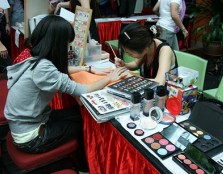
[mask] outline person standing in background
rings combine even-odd
[[[0,73],[5,72],[7,66],[12,64],[11,59],[9,56],[10,54],[10,24],[8,10],[7,8],[3,7],[3,1],[1,0],[0,3]]]
[[[16,26],[16,22],[20,23],[24,22],[24,0],[9,0],[10,7],[10,11],[9,11],[11,26]]]
[[[118,5],[119,3],[118,12],[118,16],[123,17],[133,16],[134,14],[135,6],[136,4],[136,0],[119,0],[119,1]]]
[[[95,20],[96,18],[100,18],[100,12],[99,7],[97,1],[98,0],[72,0],[65,2],[61,2],[57,3],[56,7],[54,11],[54,14],[57,14],[58,10],[62,7],[63,8],[67,8],[69,7],[71,12],[75,13],[75,10],[77,5],[85,8],[91,9],[93,10],[92,15],[92,17],[90,27],[90,34],[91,38],[97,41],[99,41],[99,37],[97,28]]]
[[[171,47],[171,48],[175,50],[179,50],[178,42],[176,34],[181,29],[185,39],[188,35],[188,32],[184,25],[183,25],[182,21],[184,17],[186,9],[186,5],[184,0],[158,0],[153,9],[153,10],[160,18],[157,22],[157,26],[161,27],[160,39],[166,40],[166,41]]]

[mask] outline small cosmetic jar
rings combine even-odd
[[[159,107],[155,106],[156,107],[152,107],[149,112],[149,117],[143,116],[140,117],[140,123],[141,127],[145,130],[148,130],[156,128],[158,124],[162,119],[163,117],[163,113],[161,109]]]

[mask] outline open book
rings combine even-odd
[[[135,76],[131,76],[123,80],[111,85],[107,87],[107,91],[108,93],[122,97],[122,98],[131,99],[131,93],[133,92],[137,92],[141,93],[141,94],[143,98],[144,93],[144,89],[147,88],[155,89],[158,85],[158,83],[142,77]]]
[[[120,114],[128,112],[130,108],[130,101],[127,100],[113,95],[109,94],[106,89],[102,89],[97,91],[85,94],[82,94],[80,99],[81,99],[82,102],[91,114],[96,121],[100,123],[103,122],[105,122],[111,119]]]

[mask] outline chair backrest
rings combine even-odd
[[[217,90],[215,98],[216,97],[219,101],[223,102],[223,76]]]
[[[178,66],[181,66],[193,69],[199,72],[199,76],[198,80],[195,84],[198,88],[199,91],[202,92],[204,87],[205,76],[206,72],[207,64],[207,60],[204,59],[195,55],[188,53],[180,51],[176,51],[175,49],[176,57],[177,55]]]

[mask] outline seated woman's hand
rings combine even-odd
[[[126,77],[127,75],[126,71],[128,71],[126,68],[122,67],[118,68],[117,68],[114,70],[109,74],[108,75],[108,76],[110,80],[110,82],[114,82]]]
[[[114,68],[113,67],[103,68],[97,68],[93,66],[91,67],[91,71],[93,74],[102,75],[108,74],[114,70]]]
[[[125,66],[124,62],[120,59],[121,58],[115,57],[115,65],[117,68],[120,67],[124,67]]]

